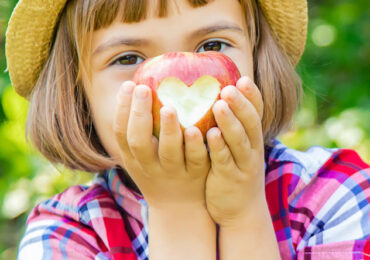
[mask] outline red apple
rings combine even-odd
[[[152,89],[153,105],[153,134],[159,138],[160,124],[160,108],[165,105],[169,105],[175,107],[182,130],[192,125],[198,127],[202,133],[204,140],[207,131],[216,124],[212,111],[212,106],[220,97],[220,93],[222,88],[229,85],[235,86],[240,74],[236,66],[230,58],[218,52],[210,51],[201,53],[181,52],[167,53],[147,60],[141,64],[134,75],[133,80],[136,84],[142,84],[146,85]]]

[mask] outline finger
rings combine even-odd
[[[206,147],[204,143],[203,136],[200,130],[196,127],[193,126],[186,129],[184,133],[185,139],[185,157],[187,172],[192,174],[203,173],[209,173],[210,163],[208,156],[208,152]]]
[[[252,149],[260,149],[263,145],[263,134],[260,116],[252,103],[239,91],[234,86],[228,86],[221,90],[221,98],[226,101],[234,114],[242,124],[248,137],[249,142]]]
[[[113,130],[121,151],[126,157],[133,157],[128,146],[127,139],[127,125],[130,112],[132,97],[133,90],[136,85],[133,81],[125,81],[122,85],[117,96],[117,102],[114,120],[113,125]]]
[[[161,108],[160,113],[160,126],[159,143],[158,154],[160,163],[163,168],[168,169],[172,169],[176,168],[185,167],[183,148],[183,141],[182,132],[178,120],[177,116],[176,111],[173,107],[166,106]]]
[[[209,144],[211,162],[211,166],[213,170],[214,174],[224,174],[234,172],[238,170],[235,164],[234,160],[230,151],[223,139],[220,130],[216,127],[209,129],[206,135],[208,146]]]
[[[157,160],[156,152],[152,134],[153,129],[152,106],[152,102],[151,91],[148,86],[142,85],[138,85],[134,90],[131,109],[128,124],[127,135],[128,143],[130,150],[133,155],[140,163],[144,170],[155,167]]]
[[[236,85],[236,86],[241,93],[252,103],[261,119],[262,121],[263,115],[263,110],[264,108],[262,96],[260,91],[256,85],[249,77],[245,76],[242,76],[238,81]]]
[[[238,119],[233,113],[230,109],[227,103],[223,100],[219,100],[213,107],[213,112],[218,126],[222,133],[223,137],[227,144],[236,164],[241,170],[245,170],[247,167],[247,162],[246,158],[248,158],[250,151],[250,143],[247,135],[243,126]]]

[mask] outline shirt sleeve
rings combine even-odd
[[[300,233],[300,240],[298,244],[296,253],[297,259],[370,259],[370,170],[369,165],[362,161],[355,151],[342,149],[335,152],[323,166],[318,171],[311,181],[294,200],[290,209],[293,214],[292,223],[296,232]]]
[[[114,201],[108,190],[98,181],[87,187],[78,185],[69,187],[63,192],[54,196],[50,199],[39,204],[31,211],[27,221],[25,233],[20,243],[18,250],[18,260],[46,260],[53,259],[74,260],[89,259],[100,260],[115,259],[136,260],[137,256],[133,249],[126,225],[127,224],[118,210]]]
[[[91,195],[97,188],[86,189],[80,186],[72,186],[63,192],[56,195],[52,198],[37,205],[31,212],[28,218],[24,235],[19,245],[18,252],[18,260],[35,259],[33,260],[50,259],[66,259],[70,260],[79,259],[93,259],[100,260],[113,259],[104,242],[94,229],[86,223],[81,220],[81,216],[88,215],[93,215],[92,209],[87,206],[83,212],[79,204],[82,199]]]
[[[99,238],[92,231],[80,224],[72,221],[67,218],[52,216],[46,216],[44,215],[40,218],[34,220],[27,225],[26,230],[18,249],[18,260],[36,259],[34,260],[43,259],[80,259],[88,259],[105,260],[110,259],[104,252],[105,250],[103,243],[100,243]]]

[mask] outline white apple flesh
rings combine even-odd
[[[189,87],[179,79],[175,77],[168,77],[163,80],[157,90],[158,96],[159,99],[164,106],[168,105],[174,107],[176,110],[180,124],[184,128],[195,125],[198,122],[205,116],[215,102],[221,90],[221,85],[218,80],[211,76],[206,75],[201,77],[197,80]]]

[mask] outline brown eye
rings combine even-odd
[[[230,47],[231,45],[227,43],[220,41],[210,41],[204,44],[199,48],[198,52],[211,51],[215,51],[219,52],[223,50],[226,47]]]
[[[205,44],[204,43],[204,47],[205,51],[217,51],[221,50],[221,46],[222,47],[220,42],[210,42]]]
[[[143,58],[140,57],[136,55],[127,55],[117,58],[113,63],[113,64],[122,65],[135,65],[140,63],[143,62]]]

